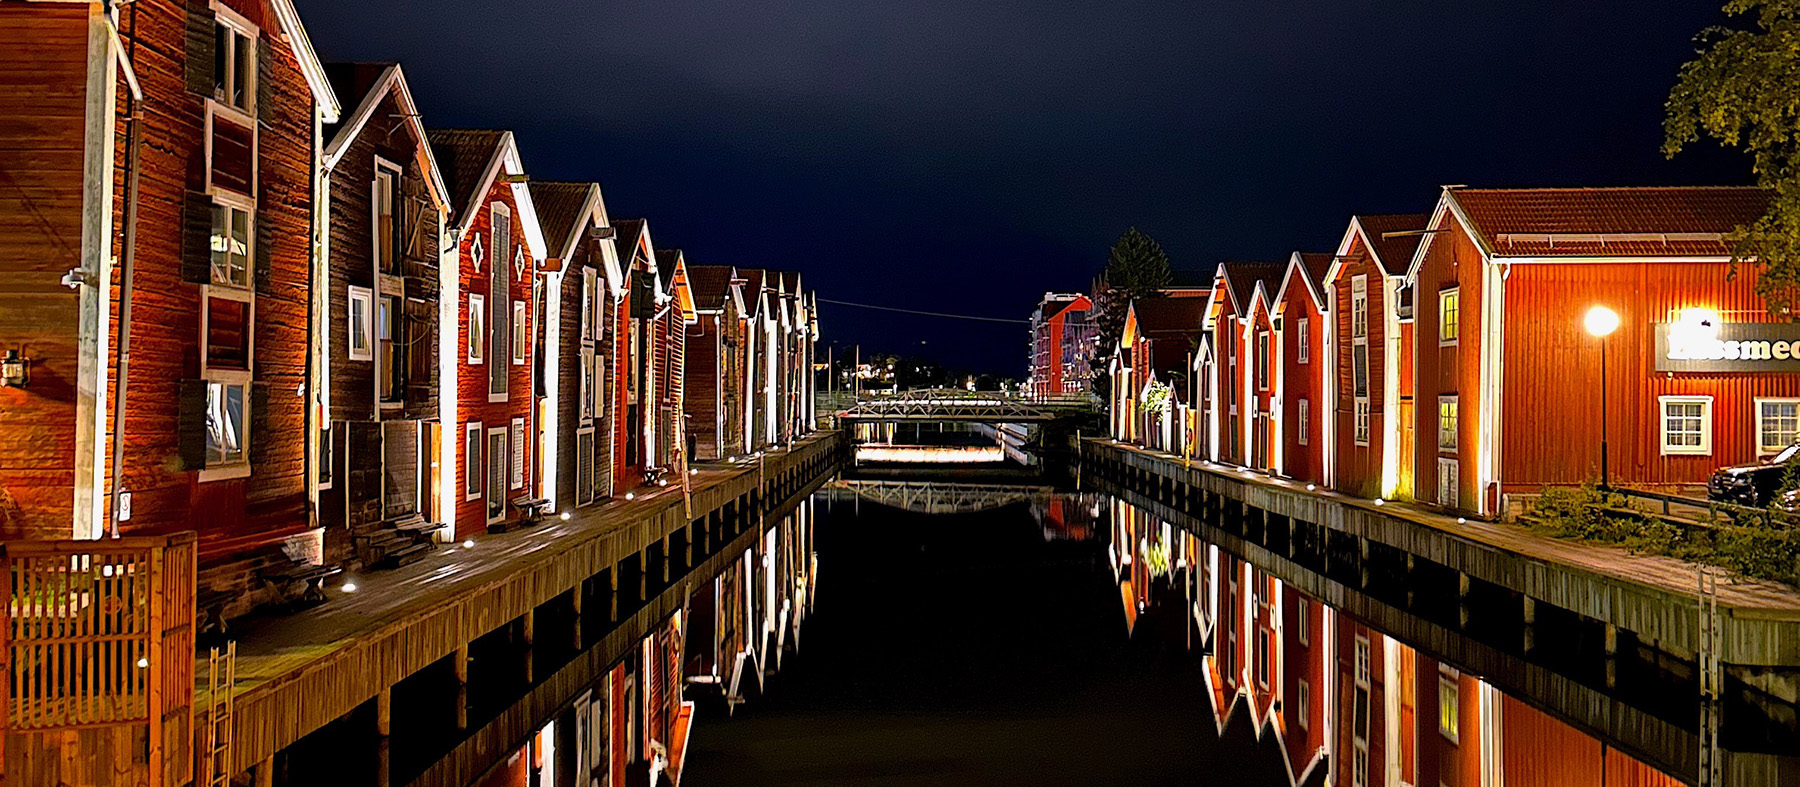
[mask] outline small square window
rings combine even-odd
[[[1659,398],[1662,418],[1662,454],[1667,455],[1711,455],[1711,420],[1712,397],[1664,396]]]
[[[1757,399],[1757,416],[1758,454],[1769,455],[1775,454],[1800,441],[1800,399]]]

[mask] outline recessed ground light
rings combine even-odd
[[[560,518],[565,521],[570,520],[572,516],[570,512],[565,511],[560,514]]]
[[[1378,506],[1384,505],[1385,500],[1381,498],[1377,498],[1374,502],[1375,505]]]
[[[344,592],[354,592],[357,590],[357,586],[353,581],[344,583],[340,589]]]
[[[634,500],[635,496],[633,492],[627,492],[625,495],[625,499],[629,501],[630,500]]]
[[[1458,517],[1457,522],[1459,524],[1466,524],[1467,521],[1466,518]]]
[[[1309,491],[1316,491],[1316,485],[1310,483],[1305,487]]]

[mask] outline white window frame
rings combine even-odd
[[[251,65],[245,70],[250,84],[242,91],[245,103],[241,107],[229,102],[238,70],[235,65],[244,58],[244,53],[234,44],[226,56],[225,97],[212,96],[208,98],[222,108],[253,117],[257,110],[257,47],[261,45],[259,28],[249,20],[218,0],[209,3],[215,18],[215,25],[226,28],[243,37],[249,45],[248,57]]]
[[[1658,397],[1658,411],[1659,441],[1662,455],[1711,455],[1712,451],[1713,416],[1713,396],[1668,395]],[[1699,442],[1698,446],[1670,445],[1671,433],[1669,429],[1669,406],[1678,404],[1682,405],[1701,404]]]
[[[347,307],[346,311],[347,331],[346,335],[348,359],[354,361],[373,361],[375,336],[374,295],[372,289],[353,285],[347,285]],[[361,318],[359,322],[357,306],[361,303]],[[362,350],[357,348],[359,336],[362,343]]]
[[[1310,603],[1305,597],[1297,597],[1295,607],[1296,613],[1296,634],[1298,643],[1303,646],[1310,646]]]
[[[525,421],[522,417],[511,418],[509,433],[510,470],[509,477],[509,490],[522,490],[525,486],[525,470],[524,457],[526,446]]]
[[[483,467],[482,483],[483,487],[483,519],[488,524],[504,521],[507,511],[507,491],[503,489],[488,489],[488,482],[493,471],[493,464],[497,461],[503,462],[508,460],[502,456],[498,461],[492,456],[493,450],[494,438],[498,437],[502,452],[510,452],[510,441],[507,427],[488,427],[485,434],[483,446],[487,453]],[[499,503],[497,515],[489,516],[487,510],[497,499]]]
[[[1776,397],[1759,397],[1754,399],[1754,418],[1759,456],[1767,456],[1776,454],[1788,447],[1792,442],[1778,445],[1767,444],[1763,441],[1765,418],[1763,408],[1765,404],[1786,405],[1793,405],[1796,409],[1797,427],[1800,427],[1800,398]],[[1795,439],[1800,441],[1800,428],[1795,431]]]
[[[1296,690],[1296,719],[1299,729],[1308,730],[1310,722],[1309,720],[1311,707],[1311,692],[1310,681],[1304,678],[1300,678],[1297,683]]]
[[[465,475],[465,501],[481,500],[486,471],[483,455],[485,448],[485,430],[482,421],[470,421],[465,423],[464,449],[465,453],[463,464]]]
[[[1366,340],[1368,333],[1368,277],[1365,273],[1352,276],[1351,287],[1351,338]]]
[[[485,345],[487,337],[487,313],[485,296],[478,293],[468,293],[467,344],[467,364],[472,365],[483,365],[485,360]]]
[[[1255,376],[1256,391],[1263,392],[1271,391],[1272,378],[1268,370],[1272,362],[1273,353],[1273,336],[1271,332],[1266,330],[1257,332],[1253,351],[1256,365]]]
[[[1310,318],[1301,316],[1297,321],[1298,329],[1296,359],[1298,364],[1310,364]]]
[[[210,320],[211,316],[210,299],[230,300],[248,305],[245,321],[245,370],[222,369],[216,370],[222,372],[254,370],[255,350],[256,300],[252,292],[234,287],[211,285],[201,285],[202,297],[200,307],[201,325],[200,340],[202,377],[213,371],[210,354]]]
[[[1455,346],[1459,343],[1460,329],[1460,296],[1458,286],[1439,291],[1438,317],[1439,337],[1439,346]],[[1453,311],[1456,319],[1448,319]]]
[[[1438,701],[1439,732],[1453,744],[1460,744],[1460,690],[1459,673],[1449,667],[1441,667],[1439,676]]]
[[[229,232],[233,212],[244,214],[246,227],[245,248],[243,256],[243,284],[218,279],[211,257],[211,239],[216,236],[209,234],[208,281],[212,286],[249,291],[254,290],[257,228],[257,210],[256,201],[231,190],[213,192],[210,196],[215,210],[221,208],[226,211],[227,232]]]
[[[512,302],[511,318],[512,322],[511,338],[511,363],[516,366],[523,365],[527,362],[530,334],[528,327],[526,301],[515,299]]]
[[[1437,460],[1437,483],[1436,496],[1438,505],[1452,509],[1460,508],[1460,462],[1459,458],[1439,456]]]
[[[390,249],[395,258],[392,262],[394,267],[401,266],[404,256],[400,247],[404,241],[400,236],[401,232],[398,222],[403,215],[400,203],[404,198],[402,191],[404,172],[403,167],[381,156],[374,157],[370,210],[371,222],[371,259],[377,275],[390,275],[389,268],[383,266],[381,242],[382,218],[379,207],[383,194],[382,183],[384,176],[392,179],[392,191],[388,192],[395,201],[390,207],[389,219],[394,236],[394,245]]]
[[[252,437],[252,374],[248,371],[209,370],[204,376],[207,387],[206,417],[210,418],[212,406],[212,387],[217,386],[233,386],[242,388],[242,407],[239,439],[241,457],[233,462],[217,461],[213,460],[210,434],[202,436],[206,444],[206,465],[199,471],[197,480],[203,483],[219,480],[248,477],[251,473],[250,453]]]
[[[1308,436],[1310,429],[1310,403],[1308,399],[1302,398],[1297,400],[1297,445],[1306,446],[1310,443]]]
[[[1371,421],[1370,402],[1368,396],[1354,397],[1353,405],[1354,429],[1353,440],[1355,445],[1366,447],[1370,445],[1371,429]]]
[[[1439,395],[1437,405],[1437,447],[1440,452],[1454,452],[1458,450],[1460,429],[1460,412],[1458,395]]]

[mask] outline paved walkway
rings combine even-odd
[[[1375,502],[1319,488],[1308,491],[1306,482],[1271,477],[1235,466],[1195,460],[1191,467],[1247,482],[1282,488],[1287,491],[1322,498],[1392,516],[1534,560],[1565,565],[1683,595],[1697,595],[1698,564],[1667,556],[1636,554],[1616,546],[1556,538],[1519,525],[1459,518],[1408,503],[1388,501],[1377,507]],[[1730,607],[1735,617],[1752,619],[1800,620],[1800,589],[1775,581],[1722,577],[1718,585],[1720,607]],[[1096,440],[1100,444],[1180,465],[1184,460],[1179,456],[1127,444]]]

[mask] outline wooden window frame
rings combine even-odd
[[[1439,303],[1438,308],[1439,346],[1458,346],[1460,333],[1460,295],[1458,286],[1439,291]]]
[[[1303,597],[1297,597],[1295,606],[1296,614],[1296,635],[1298,643],[1302,646],[1310,646],[1310,630],[1309,601]]]
[[[490,489],[489,484],[496,462],[507,462],[509,457],[503,456],[497,459],[493,455],[494,438],[499,437],[502,453],[510,453],[511,445],[508,429],[503,426],[487,428],[484,436],[483,447],[487,454],[484,458],[482,481],[483,487],[482,501],[484,506],[483,517],[485,523],[490,524],[504,521],[507,510],[507,491],[503,483],[501,489]],[[498,514],[489,514],[488,509],[492,507],[497,498],[498,504]]]
[[[1665,395],[1658,397],[1658,420],[1660,453],[1665,456],[1710,456],[1712,452],[1713,422],[1713,397],[1694,395]],[[1686,405],[1697,404],[1701,406],[1699,421],[1699,444],[1695,446],[1675,446],[1670,444],[1669,405]]]
[[[1310,681],[1305,678],[1299,678],[1296,687],[1296,719],[1298,727],[1302,730],[1310,730],[1311,690]]]
[[[258,222],[257,204],[254,199],[230,190],[220,190],[209,193],[214,210],[222,208],[226,211],[228,234],[232,212],[244,213],[246,218],[246,231],[244,259],[244,282],[240,284],[226,280],[222,281],[216,277],[210,247],[208,258],[208,282],[216,287],[253,291],[256,285],[256,265]],[[212,240],[217,235],[209,235],[209,247]]]
[[[1753,400],[1753,413],[1759,457],[1774,455],[1787,448],[1792,442],[1779,445],[1768,444],[1763,441],[1765,417],[1763,410],[1764,404],[1793,405],[1796,409],[1796,419],[1800,421],[1800,398],[1786,397],[1758,397]],[[1795,431],[1795,440],[1800,441],[1800,428]],[[1796,423],[1799,428],[1800,422]]]
[[[377,155],[373,157],[373,173],[371,183],[370,219],[371,223],[371,259],[376,275],[401,275],[393,272],[404,268],[403,234],[401,225],[404,215],[402,207],[405,170],[401,165]],[[392,236],[388,251],[393,255],[387,266],[383,266],[381,236],[383,218],[379,211],[384,176],[391,177],[393,205],[387,218],[391,226]]]
[[[511,313],[511,330],[510,343],[511,365],[520,366],[527,364],[530,335],[526,301],[513,299]]]
[[[1297,402],[1297,445],[1308,446],[1309,442],[1308,434],[1310,430],[1310,403],[1308,398],[1299,398]]]
[[[1457,457],[1438,456],[1437,461],[1437,485],[1436,496],[1438,505],[1447,508],[1460,508],[1460,461]]]
[[[1366,340],[1368,335],[1369,320],[1368,285],[1368,274],[1356,274],[1351,281],[1351,337],[1355,339]]]
[[[468,315],[466,337],[468,365],[481,365],[485,363],[487,331],[487,313],[485,296],[479,293],[468,293]]]
[[[249,57],[251,64],[245,71],[250,82],[241,92],[245,100],[242,108],[229,102],[237,72],[234,65],[244,59],[244,54],[234,45],[225,55],[226,61],[223,75],[215,70],[214,81],[223,76],[225,96],[221,99],[216,94],[207,98],[221,107],[253,118],[257,110],[257,80],[259,76],[256,63],[258,48],[264,44],[260,39],[260,28],[249,20],[219,0],[212,0],[210,7],[214,15],[215,25],[215,41],[217,36],[216,27],[223,27],[244,38],[249,45]]]
[[[1460,744],[1460,687],[1459,674],[1454,670],[1440,665],[1438,696],[1438,731],[1453,744]]]
[[[1456,394],[1441,395],[1437,398],[1438,412],[1437,447],[1440,452],[1454,453],[1458,450],[1460,433],[1460,414],[1459,399]]]
[[[1298,332],[1296,358],[1297,363],[1304,365],[1310,363],[1310,317],[1300,317],[1296,320]]]
[[[463,463],[465,475],[465,501],[481,500],[486,471],[482,455],[485,448],[485,430],[482,421],[470,421],[465,423],[464,432],[464,444],[465,454]]]
[[[1371,444],[1372,420],[1371,408],[1369,396],[1354,397],[1353,406],[1353,441],[1356,446],[1367,447]]]
[[[375,295],[372,289],[355,285],[347,285],[346,326],[347,356],[350,361],[373,361],[375,344]],[[361,320],[359,321],[356,307],[359,301],[362,305]],[[358,350],[357,344],[359,336],[363,344],[362,350]]]
[[[250,371],[255,369],[255,349],[256,299],[252,291],[229,286],[211,285],[201,285],[200,324],[200,357],[203,377],[212,372]],[[244,370],[226,369],[213,369],[210,356],[211,340],[211,310],[210,303],[214,298],[248,304],[244,327],[245,335],[245,366]]]
[[[1271,390],[1274,377],[1268,372],[1273,358],[1273,334],[1267,330],[1256,332],[1256,344],[1254,348],[1256,366],[1255,379],[1256,389],[1260,392],[1267,392]]]
[[[252,373],[248,371],[209,370],[203,376],[207,386],[206,419],[210,419],[213,406],[212,391],[214,386],[242,388],[242,395],[239,434],[241,458],[228,462],[214,460],[210,428],[203,437],[206,444],[206,464],[198,473],[197,481],[201,483],[247,477],[251,474],[250,450],[253,434]]]
[[[528,448],[524,417],[513,417],[510,422],[508,431],[509,441],[509,490],[522,490],[526,487],[525,454]]]

